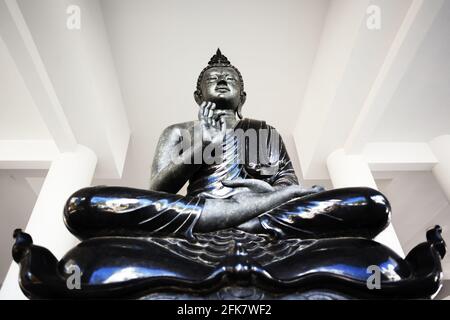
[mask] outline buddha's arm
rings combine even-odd
[[[273,186],[275,190],[280,190],[287,186],[295,185],[299,185],[298,179],[295,173],[293,165],[281,136],[279,136],[280,140],[280,149],[279,153],[280,155],[279,162],[280,166],[277,173],[273,176],[271,185]],[[302,196],[316,193],[321,192],[325,190],[322,186],[315,185],[310,188],[304,188]]]
[[[159,140],[156,150],[152,167],[150,186],[150,190],[167,192],[170,193],[177,193],[197,169],[199,165],[195,165],[193,161],[194,156],[197,152],[201,152],[202,148],[202,144],[191,144],[183,153],[179,153],[181,145],[182,136],[178,127],[174,126],[170,126],[163,131]],[[194,142],[197,140],[193,138]]]
[[[299,183],[293,167],[292,162],[290,158],[281,135],[279,135],[279,139],[280,143],[279,148],[279,164],[280,166],[272,181],[272,185],[277,188],[281,188],[285,186],[294,185],[298,185]]]
[[[279,167],[277,172],[271,179],[271,185],[277,189],[281,189],[283,187],[293,185],[298,185],[298,179],[293,166],[282,137],[276,130],[275,128],[271,127],[269,128],[276,132],[275,136],[279,137]]]

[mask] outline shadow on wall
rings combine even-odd
[[[435,300],[450,300],[450,280],[444,280],[443,282],[443,286],[441,290],[437,296],[436,295]]]

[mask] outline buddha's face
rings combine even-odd
[[[204,72],[201,84],[201,91],[202,95],[201,99],[196,98],[198,104],[204,101],[214,102],[216,105],[216,109],[226,109],[237,110],[238,106],[244,102],[241,99],[241,85],[238,73],[232,67],[212,67]]]

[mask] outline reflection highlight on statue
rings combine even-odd
[[[242,75],[218,49],[199,76],[194,97],[199,106],[198,120],[171,125],[164,130],[157,145],[152,168],[150,190],[102,186],[85,188],[75,193],[68,201],[64,211],[64,220],[69,230],[83,242],[72,250],[59,262],[52,260],[54,271],[36,265],[34,279],[45,276],[47,280],[39,285],[30,276],[31,255],[43,255],[21,231],[16,232],[15,260],[21,263],[21,287],[29,297],[140,297],[173,291],[203,296],[235,287],[252,287],[266,297],[305,297],[306,291],[317,289],[323,294],[357,297],[429,297],[438,289],[440,282],[440,259],[445,253],[445,246],[438,227],[427,232],[428,241],[418,246],[404,260],[385,246],[371,240],[389,224],[391,209],[388,200],[379,191],[368,188],[345,188],[326,191],[320,187],[304,188],[300,186],[284,143],[276,129],[263,121],[243,118],[241,111],[246,99]],[[63,271],[74,264],[82,270],[82,291],[67,291],[61,283],[68,276]],[[374,265],[380,267],[384,288],[375,292],[367,288],[367,268]],[[187,195],[176,194],[187,182]],[[207,162],[205,151],[214,159]]]

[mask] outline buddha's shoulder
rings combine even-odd
[[[275,127],[268,123],[264,120],[253,119],[249,118],[243,118],[241,121],[241,127],[244,127],[257,129],[266,128],[275,129]]]
[[[174,132],[176,132],[180,130],[188,130],[193,128],[198,121],[199,120],[194,120],[196,121],[190,121],[172,124],[166,127],[164,130],[165,133]]]
[[[268,123],[264,120],[253,119],[249,118],[244,118],[240,120],[240,127],[243,128],[253,128],[257,129],[264,128],[268,128],[275,129],[275,127]],[[190,121],[172,124],[165,128],[164,132],[175,132],[181,130],[188,130],[194,128],[196,124],[197,125],[199,121],[195,120],[196,121]]]

